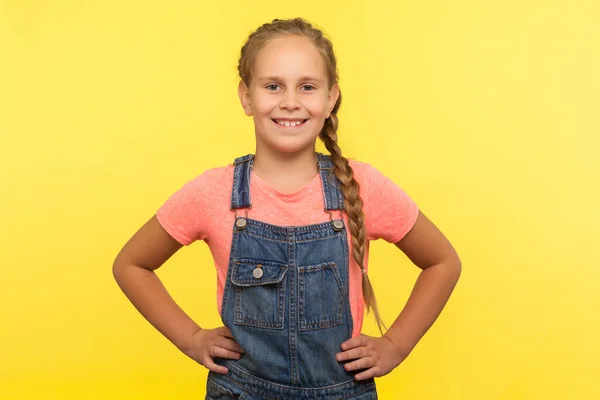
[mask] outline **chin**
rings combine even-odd
[[[289,154],[298,153],[304,151],[308,149],[314,149],[316,138],[311,141],[301,140],[289,140],[295,138],[288,138],[288,140],[279,140],[271,141],[266,142],[267,146],[276,152]]]
[[[291,154],[298,153],[304,151],[309,148],[311,149],[315,147],[313,143],[309,143],[309,144],[303,146],[291,145],[279,145],[274,147],[274,150],[281,153]]]

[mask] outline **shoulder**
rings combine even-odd
[[[371,164],[354,160],[348,160],[353,170],[355,179],[360,187],[359,192],[363,202],[363,210],[366,216],[367,232],[369,240],[382,238],[391,243],[397,243],[413,226],[419,211],[417,205],[413,200],[401,187]]]
[[[233,181],[233,172],[234,168],[233,165],[224,166],[207,169],[184,184],[182,188],[191,194],[206,196],[212,194],[216,194],[226,189],[230,189]]]
[[[223,166],[216,167],[205,170],[193,180],[217,185],[222,185],[224,179],[233,179],[234,166],[231,164]]]
[[[368,163],[359,161],[353,159],[349,159],[349,164],[353,171],[354,179],[359,183],[361,196],[372,197],[372,198],[381,200],[391,196],[399,196],[403,197],[405,194],[403,189],[392,179],[374,166]]]
[[[352,169],[355,180],[361,185],[365,185],[371,187],[389,183],[392,181],[379,170],[371,164],[366,162],[359,161],[354,159],[349,159],[349,164]]]
[[[184,184],[164,202],[156,212],[156,217],[166,231],[180,243],[187,245],[196,240],[208,238],[213,217],[218,211],[222,204],[228,204],[233,178],[233,166],[225,166],[206,170]]]
[[[163,209],[190,209],[210,206],[230,193],[233,180],[233,165],[211,168],[206,170],[179,186],[177,190],[169,196],[166,202],[161,208]]]

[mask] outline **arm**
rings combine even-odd
[[[367,369],[354,377],[359,380],[388,374],[405,359],[438,317],[457,283],[462,267],[458,256],[451,244],[429,219],[419,212],[417,220],[409,233],[395,245],[406,254],[413,263],[422,269],[407,303],[392,325],[381,339],[364,335],[350,339],[341,345],[342,352],[338,353],[336,357],[338,361],[355,360],[344,365],[347,370]]]
[[[162,227],[154,215],[150,220],[143,225],[125,245],[116,258],[113,265],[113,274],[120,288],[140,313],[159,331],[181,351],[188,355],[191,344],[191,338],[200,328],[173,300],[154,271],[164,264],[170,257],[183,246],[170,236]]]
[[[235,340],[229,329],[224,326],[213,329],[202,329],[176,304],[154,271],[167,261],[182,245],[170,236],[160,224],[154,215],[129,241],[117,256],[113,266],[113,274],[118,284],[125,294],[140,313],[160,332],[180,350],[189,357],[212,371],[223,374],[228,372],[227,368],[216,364],[213,357],[239,359],[244,351]]]
[[[384,336],[390,340],[401,352],[407,355],[432,325],[440,314],[451,294],[459,278],[462,269],[460,260],[452,245],[430,220],[420,212],[416,222],[410,232],[395,245],[403,251],[415,265],[422,269],[405,307]]]

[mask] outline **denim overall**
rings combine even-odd
[[[248,218],[248,211],[251,207],[250,194],[250,174],[253,163],[253,155],[236,158],[231,203],[231,209],[236,212],[228,271],[223,297],[221,315],[224,325],[230,329],[235,339],[245,351],[239,360],[215,358],[215,362],[228,368],[229,372],[225,375],[209,372],[207,383],[207,399],[284,400],[325,399],[371,400],[377,398],[375,380],[357,381],[353,378],[358,371],[347,372],[334,356],[340,351],[340,345],[351,337],[353,324],[348,295],[349,285],[349,254],[344,220],[332,218],[335,210],[341,215],[344,205],[338,179],[330,172],[333,165],[329,156],[317,153],[326,211],[330,213],[332,221],[308,226],[276,226]],[[241,217],[237,210],[245,210]]]

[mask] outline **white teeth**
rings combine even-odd
[[[301,120],[297,121],[277,121],[277,123],[283,126],[290,127],[290,126],[293,127],[301,124],[304,122]]]

